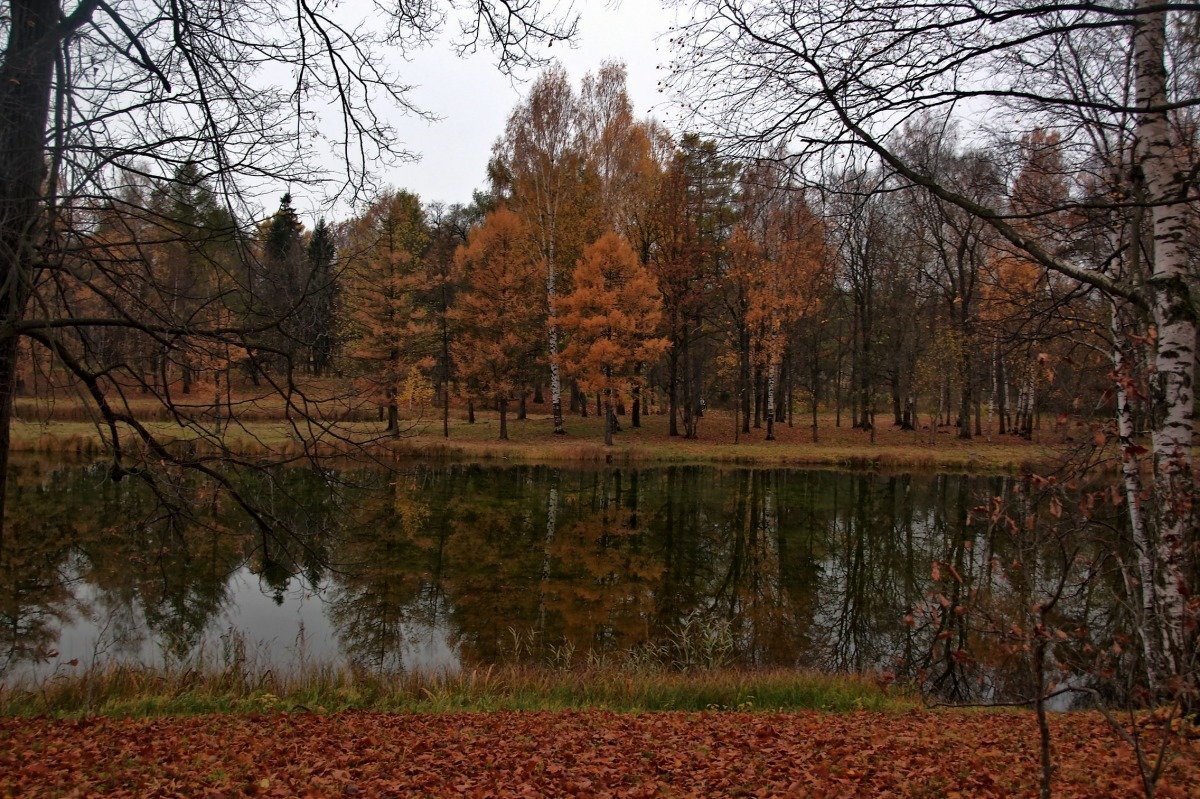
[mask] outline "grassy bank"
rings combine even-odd
[[[474,425],[459,417],[451,420],[450,437],[443,437],[440,419],[406,419],[398,436],[386,437],[377,422],[360,422],[338,424],[335,435],[317,435],[317,450],[333,455],[349,449],[339,437],[371,442],[366,450],[385,458],[446,457],[482,461],[563,464],[569,463],[714,464],[883,469],[912,469],[998,473],[1050,468],[1072,444],[1065,435],[1046,433],[1034,442],[1010,436],[985,436],[967,440],[958,439],[951,429],[907,431],[880,426],[873,444],[869,432],[838,425],[832,416],[821,417],[816,443],[809,428],[776,426],[776,441],[765,441],[762,429],[734,436],[732,416],[714,411],[704,418],[697,440],[669,436],[666,416],[644,416],[642,427],[633,429],[626,418],[612,448],[603,446],[601,422],[595,417],[567,419],[568,436],[554,436],[549,416],[532,413],[526,420],[509,420],[509,441],[499,441],[496,414],[480,412]],[[103,444],[94,424],[84,420],[52,418],[39,420],[26,418],[13,422],[12,445],[16,451],[89,455],[103,452]],[[295,428],[284,420],[259,419],[230,425],[221,438],[224,445],[239,455],[296,455],[305,450]],[[144,425],[162,440],[193,440],[197,434],[170,421],[146,421]],[[320,432],[304,427],[306,438]]]
[[[917,707],[915,698],[893,687],[886,689],[869,678],[785,670],[751,671],[725,669],[682,672],[605,667],[567,670],[508,666],[439,674],[380,675],[330,667],[308,667],[288,677],[269,671],[250,677],[238,671],[203,672],[116,666],[109,668],[0,689],[0,715],[72,717],[89,716],[148,716],[295,711],[326,713],[354,710],[419,712],[598,709],[625,711],[690,710],[749,710],[902,711]]]

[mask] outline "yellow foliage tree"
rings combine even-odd
[[[473,397],[494,402],[500,414],[500,439],[507,439],[507,405],[523,393],[536,366],[546,328],[543,307],[544,278],[539,257],[528,228],[515,213],[503,208],[488,215],[483,225],[471,231],[467,244],[456,252],[456,265],[463,289],[456,298],[451,315],[459,334],[454,343],[454,361],[468,393]]]

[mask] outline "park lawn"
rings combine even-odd
[[[929,430],[907,431],[881,424],[876,431],[876,441],[872,444],[869,432],[850,428],[847,421],[837,427],[833,413],[820,416],[817,442],[813,442],[811,427],[775,425],[776,441],[765,441],[765,427],[735,435],[733,414],[711,410],[700,423],[698,439],[670,437],[666,415],[644,415],[641,428],[632,428],[628,417],[619,417],[622,427],[611,448],[603,446],[602,420],[594,415],[585,418],[569,417],[565,420],[566,436],[554,436],[549,415],[532,412],[527,420],[508,420],[509,441],[498,441],[498,421],[494,414],[478,414],[474,426],[457,417],[452,420],[449,440],[443,437],[440,419],[412,423],[407,435],[396,446],[412,451],[453,453],[471,459],[502,459],[530,462],[609,461],[661,463],[715,463],[778,466],[819,466],[836,468],[923,469],[992,472],[1018,472],[1053,464],[1072,447],[1061,431],[1035,442],[1012,436],[997,436],[960,440],[948,427],[931,436]]]
[[[304,451],[301,438],[320,442],[316,450],[328,455],[353,453],[348,441],[368,441],[367,451],[392,458],[448,456],[468,460],[557,464],[573,463],[716,464],[891,469],[930,469],[979,473],[1018,472],[1051,467],[1078,444],[1074,439],[1089,441],[1091,436],[1065,428],[1046,431],[1030,441],[1006,434],[960,440],[951,429],[906,431],[880,424],[873,444],[868,432],[836,424],[832,413],[820,417],[817,442],[812,441],[811,427],[776,425],[776,441],[766,441],[763,428],[735,436],[732,414],[711,410],[701,422],[697,440],[669,436],[666,415],[643,415],[642,428],[632,428],[626,416],[611,448],[604,446],[600,418],[569,417],[566,421],[567,436],[553,434],[551,418],[543,412],[530,413],[526,420],[508,419],[509,441],[498,440],[499,419],[494,412],[478,412],[473,425],[456,409],[446,438],[435,409],[426,409],[429,413],[402,419],[400,433],[391,438],[376,421],[337,422],[328,432],[306,423],[293,424],[265,412],[248,413],[227,428],[222,441],[232,452],[245,455],[295,455]],[[18,417],[12,425],[12,446],[15,451],[93,455],[102,451],[101,437],[94,424],[66,411],[38,417],[29,412]],[[197,432],[161,418],[147,418],[143,425],[163,441],[196,439]],[[126,429],[125,442],[136,441],[136,435]]]
[[[752,713],[733,711],[628,713],[586,710],[477,713],[389,713],[350,711],[329,715],[307,712],[143,718],[0,718],[0,796],[215,796],[827,796],[968,797],[1035,796],[1039,785],[1038,735],[1034,714],[912,710],[905,712],[860,711],[836,714],[817,711]],[[1095,713],[1066,713],[1051,717],[1055,764],[1054,795],[1062,797],[1132,796],[1140,793],[1133,751]],[[1200,740],[1178,738],[1157,791],[1160,797],[1190,797],[1200,781]]]

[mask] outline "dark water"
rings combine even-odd
[[[347,663],[382,670],[457,668],[516,661],[560,664],[648,653],[679,665],[715,659],[751,666],[801,666],[834,671],[893,670],[900,674],[926,674],[946,638],[971,634],[953,615],[905,621],[906,614],[943,598],[956,607],[982,586],[1012,594],[1018,603],[1049,578],[1053,558],[1025,569],[1032,577],[1024,587],[994,573],[995,564],[1015,560],[1013,534],[967,522],[971,508],[1012,490],[1016,478],[861,474],[777,469],[742,470],[694,467],[592,470],[454,465],[415,466],[396,473],[352,469],[323,472],[288,469],[248,479],[241,489],[286,523],[289,533],[262,533],[212,490],[196,485],[185,516],[166,512],[135,479],[113,483],[102,468],[17,464],[10,525],[0,553],[0,675],[9,680],[68,673],[95,661],[221,665],[243,655],[259,667],[285,670],[309,663]],[[1079,605],[1082,622],[1098,629],[1114,623],[1116,605],[1100,580]],[[931,563],[952,564],[965,581],[932,584]]]

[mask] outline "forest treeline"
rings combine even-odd
[[[487,187],[466,204],[425,203],[405,190],[385,190],[348,219],[305,226],[287,194],[266,221],[249,227],[235,217],[198,164],[182,163],[169,181],[140,176],[73,225],[77,264],[35,287],[36,304],[74,319],[69,336],[33,335],[22,344],[20,388],[35,393],[59,363],[86,362],[116,386],[212,403],[215,414],[236,414],[231,385],[290,384],[299,373],[325,379],[369,405],[388,434],[400,434],[404,420],[442,413],[447,436],[451,404],[499,411],[501,439],[510,413],[524,417],[531,403],[550,412],[555,432],[566,432],[568,415],[606,414],[606,437],[649,412],[668,414],[670,434],[698,438],[706,408],[735,409],[740,432],[773,438],[774,424],[809,425],[817,438],[819,411],[855,427],[949,428],[963,438],[992,433],[1030,436],[1044,413],[1111,409],[1107,306],[1095,290],[1045,270],[1016,251],[986,222],[880,170],[844,168],[819,182],[836,190],[807,190],[784,153],[752,160],[731,160],[710,141],[634,117],[622,64],[606,63],[576,89],[560,66],[544,70],[512,114],[492,153]],[[1061,253],[1076,245],[1067,232],[1088,224],[1079,208],[1060,212],[1069,182],[1056,134],[1036,131],[1021,138],[1016,165],[915,121],[905,129],[907,154],[961,194],[1008,210],[1017,223]],[[107,318],[113,308],[123,308],[129,324],[90,326],[79,320]]]

